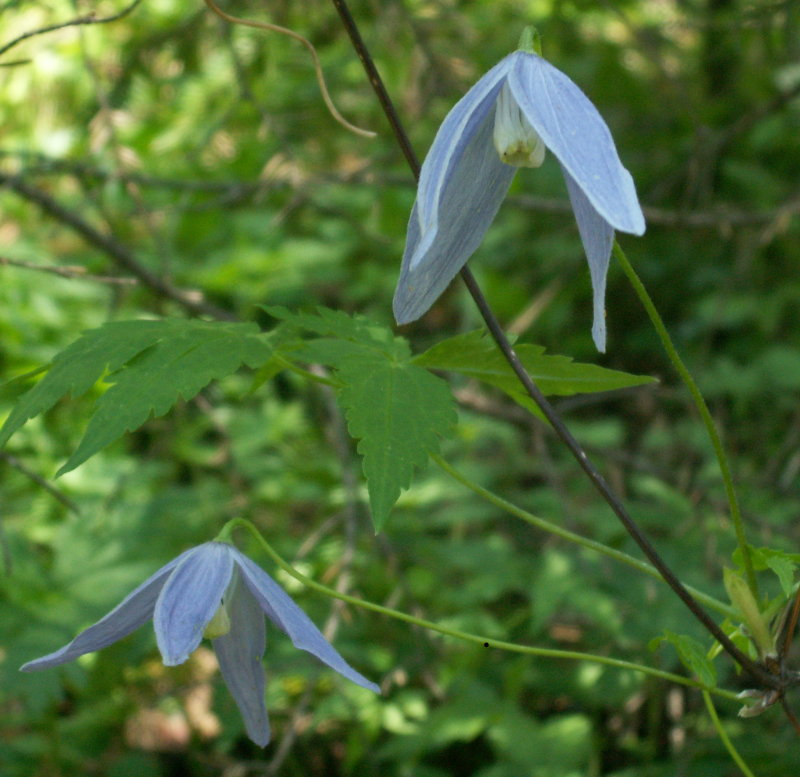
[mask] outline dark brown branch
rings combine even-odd
[[[43,211],[79,234],[89,243],[110,257],[118,266],[122,267],[138,279],[142,284],[161,296],[173,300],[195,315],[204,315],[220,320],[237,320],[233,314],[201,299],[199,293],[187,291],[177,288],[142,265],[128,248],[110,236],[99,231],[79,216],[62,205],[47,193],[27,183],[16,176],[10,176],[0,173],[0,186],[5,186],[21,197],[39,206]]]

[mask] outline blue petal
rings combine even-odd
[[[380,693],[380,687],[369,681],[349,665],[325,638],[309,618],[271,577],[258,566],[234,548],[235,561],[241,570],[246,585],[268,617],[289,636],[295,647],[307,651],[351,681],[376,693]]]
[[[193,549],[174,570],[164,585],[156,603],[153,618],[157,642],[165,666],[172,666],[183,663],[197,647],[202,639],[205,628],[221,604],[222,597],[230,581],[233,569],[232,547],[224,543],[208,542]]]
[[[399,325],[417,319],[427,311],[478,247],[495,216],[517,169],[501,162],[493,143],[494,109],[498,94],[512,60],[508,56],[483,76],[452,109],[442,124],[422,167],[416,202],[412,210],[400,276],[392,308]]]
[[[99,621],[80,633],[69,643],[57,651],[24,664],[20,671],[36,671],[69,662],[86,653],[97,651],[125,637],[137,629],[152,617],[156,600],[167,578],[172,571],[191,551],[187,551],[160,569],[133,591],[115,608]]]
[[[566,170],[562,168],[579,231],[589,265],[593,291],[593,319],[592,335],[596,346],[600,352],[605,352],[606,344],[605,301],[606,278],[614,236],[614,230],[595,210],[579,186]]]
[[[212,641],[226,685],[234,698],[242,715],[248,735],[255,743],[262,747],[266,746],[270,739],[270,730],[265,701],[265,678],[262,661],[266,643],[264,615],[255,598],[242,582],[238,571],[234,571],[230,597],[226,597],[231,627],[227,634]]]
[[[578,86],[564,74],[536,54],[518,51],[513,54],[508,76],[508,84],[523,113],[547,146],[558,159],[584,193],[596,211],[615,229],[639,235],[645,232],[645,223],[631,176],[621,163],[610,131],[598,111]]]

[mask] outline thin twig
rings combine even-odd
[[[64,173],[83,179],[113,180],[136,183],[142,187],[201,193],[222,193],[229,202],[238,203],[266,190],[288,185],[286,181],[264,180],[221,180],[168,178],[133,172],[112,171],[80,161],[61,159],[38,153],[0,149],[0,158],[27,160],[35,160],[36,164],[28,165],[17,173],[23,177]],[[728,230],[732,228],[768,224],[800,214],[800,195],[794,193],[782,203],[768,210],[740,210],[724,204],[707,211],[684,211],[644,205],[643,212],[649,225],[674,226],[686,228]],[[303,183],[315,189],[324,184],[336,184],[343,183],[410,187],[412,183],[407,176],[400,176],[389,173],[378,175],[367,168],[354,173],[340,174],[325,173],[308,179]],[[549,213],[572,214],[572,206],[568,199],[522,194],[507,197],[508,205],[526,210]]]
[[[252,27],[285,35],[301,43],[310,53],[321,93],[325,104],[334,119],[350,131],[363,137],[373,138],[377,133],[360,128],[346,120],[339,112],[334,104],[327,88],[320,60],[315,48],[311,42],[291,29],[270,23],[244,19],[230,15],[217,6],[214,0],[203,0],[208,8],[218,16],[229,23]]]
[[[9,466],[17,470],[45,490],[58,501],[75,514],[80,515],[81,511],[77,504],[59,490],[40,475],[30,469],[15,456],[5,451],[0,450],[0,460],[5,462]]]
[[[162,296],[173,300],[195,315],[206,315],[219,320],[233,321],[237,318],[231,313],[203,300],[198,292],[190,292],[177,288],[148,269],[139,262],[128,248],[109,235],[102,233],[79,216],[62,205],[47,193],[25,182],[18,177],[0,173],[0,186],[4,185],[25,199],[38,205],[42,210],[73,229],[91,244],[106,254],[118,265],[124,268],[137,278],[144,285]]]
[[[133,278],[94,275],[89,273],[84,267],[77,265],[68,266],[44,265],[9,258],[4,256],[0,256],[0,265],[14,267],[52,274],[68,279],[78,279],[113,285],[135,285],[139,282]]]
[[[119,20],[134,10],[142,0],[135,0],[132,4],[128,6],[121,11],[111,16],[98,18],[93,14],[91,14],[73,19],[69,21],[27,32],[14,39],[0,48],[0,56],[23,41],[36,36],[73,26],[100,24],[110,23]]]
[[[630,515],[619,498],[607,483],[527,372],[506,336],[470,270],[465,265],[460,274],[479,310],[495,342],[528,395],[536,404],[576,460],[598,492],[611,508],[625,528],[666,582],[697,619],[714,637],[729,655],[733,657],[744,669],[766,687],[781,688],[781,680],[751,659],[738,648],[695,600],[661,557]],[[369,51],[362,38],[345,0],[331,0],[339,13],[346,30],[361,60],[402,151],[408,162],[414,176],[418,181],[421,168],[408,136],[388,94]]]
[[[390,124],[395,137],[406,159],[416,178],[419,174],[420,164],[392,100],[387,91],[367,47],[362,38],[358,27],[345,0],[331,0],[340,16],[341,20],[374,90],[384,113]]]

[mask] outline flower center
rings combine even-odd
[[[225,635],[230,631],[231,626],[230,619],[224,598],[219,607],[205,628],[203,636],[209,639],[215,639]]]
[[[494,144],[502,162],[517,167],[538,167],[543,163],[545,154],[545,145],[531,124],[523,114],[508,85],[504,82],[496,103],[494,131]]]

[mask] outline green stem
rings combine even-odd
[[[312,382],[326,385],[336,389],[340,388],[341,384],[331,378],[328,378],[305,369],[283,356],[275,354],[274,358],[278,362],[286,369]]]
[[[732,759],[746,777],[754,777],[753,773],[747,765],[733,744],[723,726],[719,718],[710,695],[706,690],[702,691],[708,713],[717,732]]]
[[[653,566],[623,552],[578,534],[538,517],[472,481],[457,470],[438,454],[430,453],[432,460],[449,475],[482,498],[506,512],[519,518],[531,525],[561,538],[602,554],[631,567],[653,578],[663,581],[661,575]],[[709,595],[702,592],[691,586],[686,585],[687,590],[699,601],[724,616],[735,620],[738,616],[734,608]]]
[[[615,240],[613,251],[646,311],[654,327],[671,362],[689,391],[702,419],[714,449],[722,476],[730,508],[730,512],[743,562],[748,585],[754,596],[758,599],[758,586],[753,567],[750,550],[746,540],[741,512],[727,456],[709,409],[701,392],[688,369],[675,348],[671,338],[649,294],[619,244]]]
[[[480,645],[533,656],[588,662],[641,673],[669,682],[703,690],[729,700],[739,702],[736,693],[722,689],[707,687],[695,680],[665,671],[619,659],[574,651],[533,647],[499,640],[454,629],[390,608],[342,593],[314,581],[298,572],[275,551],[252,523],[244,519],[236,518],[227,523],[223,531],[228,537],[234,528],[240,527],[248,530],[274,562],[288,574],[306,586],[323,594],[372,611],[460,640]]]

